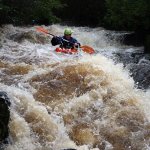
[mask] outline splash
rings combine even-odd
[[[62,54],[55,54],[54,49],[49,42],[51,38],[38,33],[35,31],[34,27],[26,28],[22,28],[10,26],[6,26],[3,31],[3,37],[7,41],[3,41],[0,51],[0,78],[1,76],[0,90],[6,91],[11,100],[11,119],[9,125],[11,142],[4,148],[8,150],[41,150],[45,149],[52,150],[70,149],[85,150],[108,150],[113,149],[117,150],[126,149],[134,149],[138,150],[145,149],[149,149],[150,139],[149,97],[150,99],[149,91],[145,92],[136,88],[134,81],[129,75],[129,71],[124,68],[122,64],[117,64],[111,59],[102,55],[104,48],[110,53],[119,49],[113,41],[109,41],[105,35],[107,31],[100,28],[94,29],[73,27],[75,34],[82,43],[91,45],[99,51],[94,55],[83,54],[78,56]],[[62,34],[65,26],[55,25],[45,27],[53,34]],[[44,42],[37,42],[37,39],[42,39]],[[90,34],[94,38],[88,38]],[[20,34],[22,38],[19,41]],[[99,38],[102,41],[99,43]]]

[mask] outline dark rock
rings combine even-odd
[[[130,64],[128,68],[129,68],[130,72],[132,73],[132,77],[133,77],[136,83],[139,83],[136,85],[140,88],[145,89],[150,88],[150,61],[148,60],[143,60],[145,59],[141,60],[138,64]]]
[[[68,148],[70,149],[62,149],[65,150],[78,150],[76,149]]]
[[[0,143],[6,143],[7,140],[6,140],[8,136],[8,126],[10,115],[9,107],[10,105],[10,101],[8,97],[6,92],[0,92]]]
[[[124,34],[121,42],[126,45],[141,46],[145,45],[144,44],[144,40],[145,34],[144,32],[134,32],[132,33]]]
[[[137,64],[140,60],[141,59],[145,56],[144,55],[143,53],[137,53],[127,52],[123,52],[121,53],[115,53],[115,56],[120,63],[121,61],[124,65],[125,66],[131,63],[136,63]]]
[[[124,33],[123,35],[123,33],[119,35],[119,38],[117,38],[121,43],[127,45],[140,46],[144,46],[144,52],[146,53],[150,53],[150,30],[142,30],[140,31],[135,31],[131,33]]]
[[[134,80],[137,85],[138,88],[145,89],[150,88],[150,56],[149,54],[139,53],[127,52],[124,52],[120,53],[116,53],[115,56],[117,60],[117,62],[122,62],[124,65],[124,67],[128,67],[127,68],[130,72],[132,77],[133,77]]]
[[[12,40],[16,42],[21,43],[25,40],[26,40],[32,43],[36,43],[45,44],[50,42],[50,39],[45,36],[44,34],[40,34],[37,32],[31,31],[27,31],[29,32],[20,32],[14,33],[10,35],[8,35],[8,39]]]
[[[150,34],[146,36],[144,46],[145,44],[145,50],[144,48],[145,53],[150,53]]]

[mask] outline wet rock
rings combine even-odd
[[[10,101],[8,97],[6,92],[0,92],[0,143],[5,143],[6,141],[7,136],[8,138],[8,126],[10,115],[9,107],[10,105]]]
[[[144,54],[142,53],[137,53],[127,52],[124,52],[120,53],[116,53],[115,56],[119,62],[122,62],[125,66],[131,63],[138,63],[140,59],[144,57]]]
[[[137,85],[138,88],[142,88],[146,89],[150,87],[150,55],[148,54],[140,53],[124,52],[122,53],[116,53],[115,56],[118,62],[119,62],[123,63],[126,68],[130,71],[131,75],[132,76],[134,80]]]
[[[0,48],[2,48],[2,44],[0,39]]]
[[[146,36],[145,41],[145,50],[144,48],[145,52],[146,53],[150,53],[150,34]]]
[[[39,34],[36,33],[31,31],[27,31],[29,32],[21,32],[15,33],[11,35],[10,34],[8,38],[16,42],[21,43],[25,40],[30,41],[32,43],[36,43],[45,44],[50,42],[47,36],[46,36]]]
[[[128,67],[132,74],[132,76],[137,84],[139,88],[143,88],[146,89],[150,87],[150,61],[146,60],[142,60],[137,64],[132,64],[128,66]]]
[[[68,148],[70,149],[62,149],[65,150],[78,150],[76,149]]]
[[[119,41],[123,44],[127,45],[140,46],[144,46],[144,51],[145,53],[149,53],[150,55],[150,30],[142,30],[144,31],[139,31],[128,33],[120,34],[118,38],[116,39]]]
[[[126,34],[123,35],[123,38],[120,38],[123,40],[121,42],[126,45],[140,46],[144,45],[144,39],[145,33],[143,32],[137,31],[139,32],[134,32]]]

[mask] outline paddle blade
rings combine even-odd
[[[47,30],[42,27],[36,27],[36,30],[40,32],[42,32],[46,34],[49,34],[48,30]]]
[[[82,46],[81,45],[81,49],[85,52],[91,54],[95,53],[95,50],[92,48],[86,45]]]

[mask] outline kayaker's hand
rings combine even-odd
[[[59,40],[59,37],[58,36],[54,36],[55,39]]]
[[[79,46],[78,42],[77,44],[76,42],[74,45],[75,48],[78,48]]]

